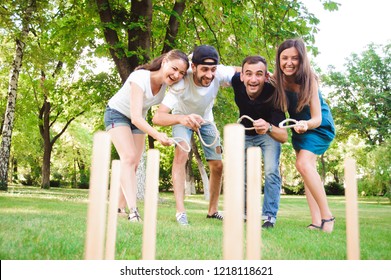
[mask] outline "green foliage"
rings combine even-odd
[[[363,165],[365,172],[363,177],[359,181],[359,191],[362,195],[377,196],[387,196],[391,200],[391,157],[391,142],[389,138],[383,144],[376,147],[374,149],[367,153],[365,162]]]
[[[345,65],[346,72],[337,72],[331,67],[328,74],[323,77],[324,83],[332,89],[329,95],[332,106],[333,115],[337,126],[337,136],[336,141],[341,144],[338,150],[339,156],[334,157],[340,162],[335,164],[334,170],[342,170],[343,156],[354,158],[357,162],[357,171],[360,178],[358,185],[360,194],[372,196],[377,195],[390,197],[390,189],[391,183],[390,172],[391,161],[390,156],[391,108],[391,65],[391,45],[381,46],[370,43],[360,55],[352,54]]]
[[[259,54],[265,56],[272,67],[275,53],[275,46],[288,37],[302,37],[311,46],[314,42],[314,35],[317,31],[316,25],[320,22],[315,15],[311,14],[301,2],[284,0],[265,1],[261,0],[251,1],[187,1],[184,13],[179,19],[180,23],[177,39],[173,48],[178,48],[190,53],[196,44],[210,44],[216,47],[221,56],[222,63],[228,65],[238,65],[245,56],[251,54]],[[152,54],[158,55],[163,42],[169,17],[172,13],[173,1],[156,1],[154,4],[151,41],[152,49]]]
[[[333,114],[335,121],[339,127],[339,133],[349,135],[354,132],[367,141],[368,144],[372,146],[378,145],[384,142],[391,132],[391,51],[391,44],[383,47],[370,44],[366,50],[360,55],[352,54],[346,65],[346,73],[336,72],[333,68],[329,69],[329,73],[322,78],[325,84],[331,88],[330,99],[333,106]]]
[[[284,193],[288,195],[303,195],[305,191],[304,189],[304,185],[303,183],[299,183],[301,184],[293,185],[294,186],[284,185],[282,186]]]
[[[324,186],[327,195],[344,195],[345,192],[344,189],[343,185],[335,182],[332,182],[327,184]]]
[[[336,2],[327,0],[323,2],[323,6],[325,10],[334,11],[338,10],[338,9],[341,4],[337,3]]]

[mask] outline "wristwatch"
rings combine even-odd
[[[269,123],[269,127],[267,133],[271,134],[270,133],[272,132],[272,128],[273,128],[272,124]]]

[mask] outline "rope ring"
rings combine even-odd
[[[180,137],[171,137],[173,138],[169,138],[185,152],[187,152],[187,153],[191,151],[191,148],[189,144],[184,138]],[[200,133],[199,129],[196,131],[198,135],[200,140],[204,146],[209,147],[213,146],[216,142],[219,137],[219,132],[216,126],[213,122],[207,121],[204,123],[200,125],[210,124],[213,126],[216,132],[215,137],[212,143],[208,144],[206,144],[202,137],[201,133]],[[186,144],[186,148],[184,145],[180,144],[180,142],[185,142]]]
[[[255,122],[255,120],[250,117],[246,115],[244,115],[240,117],[237,121],[237,123],[241,123],[241,121],[245,118],[251,121],[251,122]],[[246,127],[243,129],[248,130],[253,130],[256,128],[254,127]]]
[[[213,126],[216,132],[215,138],[213,142],[209,144],[206,144],[203,139],[199,130],[200,129],[197,129],[197,133],[199,137],[200,140],[204,146],[209,147],[213,146],[217,141],[217,140],[219,137],[219,132],[216,126],[213,122],[209,121],[206,121],[202,124],[200,125],[211,124]]]
[[[191,151],[191,148],[189,144],[184,138],[180,137],[171,137],[173,138],[168,138],[170,139],[185,152],[187,152],[187,153]],[[185,146],[179,143],[184,142],[186,145],[186,147],[183,147]]]
[[[280,128],[292,128],[297,126],[301,126],[301,125],[297,120],[288,118],[289,119],[286,119],[280,122],[279,125]],[[292,124],[284,125],[287,123],[294,123]]]

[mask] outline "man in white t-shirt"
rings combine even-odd
[[[173,137],[180,137],[189,144],[193,131],[199,131],[204,143],[201,142],[206,160],[208,161],[210,172],[210,198],[207,218],[223,220],[223,216],[218,211],[218,203],[221,187],[222,172],[223,168],[222,161],[222,150],[219,135],[214,122],[212,108],[220,86],[229,86],[232,78],[236,71],[235,67],[219,65],[219,57],[215,48],[207,45],[201,45],[194,49],[192,57],[192,64],[183,80],[172,86],[159,107],[153,118],[153,123],[157,125],[166,126],[173,125]],[[172,176],[174,191],[176,202],[176,219],[180,225],[188,225],[188,221],[184,205],[184,191],[186,175],[185,168],[189,153],[180,148],[180,142],[175,149],[174,160],[172,170]]]

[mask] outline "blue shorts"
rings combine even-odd
[[[216,140],[216,142],[210,147],[205,146],[201,141],[201,143],[204,153],[206,160],[222,160],[222,150],[220,142],[220,138],[217,131],[215,126],[211,124],[206,124],[201,126],[200,131],[203,141],[207,144],[212,143]],[[173,125],[172,131],[173,137],[178,137],[183,138],[189,145],[191,140],[191,136],[194,131],[189,128],[182,125]],[[217,134],[217,140],[216,138]]]
[[[106,130],[107,131],[115,127],[123,126],[127,126],[131,128],[133,134],[145,134],[142,130],[138,129],[135,125],[133,125],[130,119],[126,116],[116,110],[111,108],[107,105],[104,115],[104,122]]]

